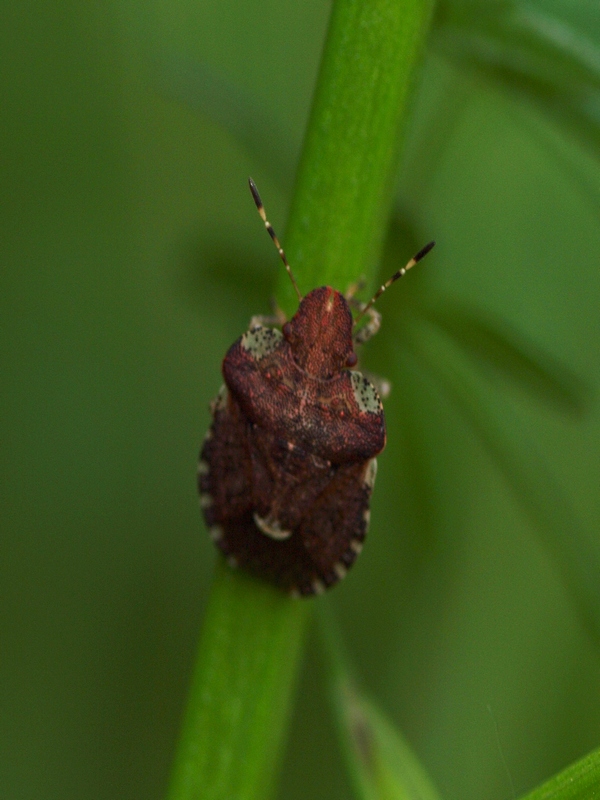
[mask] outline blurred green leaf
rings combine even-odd
[[[469,369],[460,367],[460,361],[445,359],[438,347],[434,347],[421,330],[419,337],[415,336],[410,326],[406,326],[404,338],[415,358],[427,368],[470,426],[513,492],[539,533],[540,539],[551,554],[566,587],[584,624],[596,640],[600,642],[600,594],[598,590],[598,577],[600,573],[600,556],[595,540],[583,528],[573,508],[542,457],[537,453],[533,442],[516,415],[512,415],[509,427],[494,413]]]
[[[320,610],[319,619],[326,646],[330,659],[331,691],[341,744],[356,790],[358,800],[439,800],[439,796],[426,772],[408,743],[390,720],[381,711],[376,704],[361,693],[356,683],[350,676],[350,669],[330,609],[323,606]]]
[[[598,163],[594,158],[594,153],[590,150],[578,147],[574,147],[570,137],[565,137],[560,129],[554,125],[540,124],[542,112],[534,113],[532,107],[519,105],[515,110],[515,118],[519,123],[547,154],[552,161],[570,180],[577,188],[585,202],[593,207],[600,207],[600,188],[598,178]]]
[[[563,7],[561,14],[551,13],[541,3],[525,2],[454,2],[447,0],[439,4],[434,46],[453,61],[509,90],[512,94],[539,107],[559,125],[593,149],[597,158],[600,153],[600,44],[598,37],[599,26],[588,26],[584,28],[573,19],[568,5]]]
[[[374,703],[359,693],[355,685],[348,681],[340,681],[336,689],[336,701],[339,719],[344,731],[345,747],[358,790],[357,795],[362,800],[439,800],[439,796],[414,753],[402,735]]]
[[[520,800],[594,800],[600,797],[600,748],[586,756],[531,792],[521,797]]]
[[[155,74],[159,88],[169,97],[180,101],[203,114],[225,129],[248,154],[260,165],[261,169],[286,191],[290,193],[299,153],[300,137],[289,129],[266,108],[261,99],[255,96],[207,65],[173,56],[157,60],[155,64]]]
[[[537,398],[557,406],[559,410],[578,415],[584,412],[589,405],[590,391],[583,381],[551,355],[542,351],[522,334],[500,319],[496,319],[467,303],[447,297],[432,303],[428,299],[427,303],[418,306],[418,313],[442,330],[480,365],[490,367],[502,374],[521,388]]]

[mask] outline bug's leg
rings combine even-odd
[[[360,322],[363,316],[367,315],[368,319],[366,324],[355,334],[354,339],[356,343],[362,343],[366,341],[379,330],[381,317],[380,315],[374,316],[372,309],[373,305],[384,292],[397,280],[402,277],[414,266],[431,251],[435,244],[432,240],[424,247],[388,280],[382,284],[368,303],[362,305],[360,312],[354,320],[355,327]]]
[[[363,277],[360,280],[350,285],[344,295],[350,307],[358,313],[357,320],[365,313],[368,321],[358,330],[353,334],[353,340],[355,345],[359,345],[364,343],[377,333],[381,324],[381,314],[372,307],[367,308],[367,304],[358,300],[355,296],[357,292],[362,291],[365,287],[365,281]]]
[[[366,323],[354,333],[353,340],[356,345],[364,344],[367,341],[379,331],[381,324],[381,314],[372,307],[365,310],[361,308],[361,312],[366,313],[367,319]]]
[[[359,292],[363,291],[366,286],[366,281],[364,277],[361,277],[359,280],[351,284],[347,289],[344,296],[348,303],[354,307],[359,307],[361,304],[355,299],[355,295]]]

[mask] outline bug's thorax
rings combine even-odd
[[[333,377],[342,369],[355,363],[352,336],[353,318],[347,302],[341,293],[330,287],[321,287],[313,290],[303,298],[295,315],[283,328],[283,334],[290,346],[294,360],[303,371],[316,378],[325,379]]]

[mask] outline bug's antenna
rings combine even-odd
[[[276,247],[283,262],[299,299],[301,301],[302,297],[290,266],[288,262],[284,251],[273,228],[267,218],[265,210],[256,186],[252,178],[249,178],[249,186],[259,214],[264,223],[267,230]]]
[[[431,241],[418,252],[404,267],[399,270],[384,284],[380,287],[372,298],[361,310],[357,317],[354,320],[354,326],[374,304],[383,293],[397,280],[405,275],[407,271],[413,267],[430,252],[435,245],[435,241]]]

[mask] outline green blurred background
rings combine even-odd
[[[32,1],[4,10],[1,40],[1,303],[0,797],[9,800],[104,800],[163,797],[216,555],[200,520],[194,488],[196,454],[209,420],[208,403],[219,387],[221,357],[254,313],[266,312],[280,265],[255,213],[245,182],[253,174],[277,231],[284,232],[295,158],[299,151],[330,5],[241,0],[87,4]],[[387,406],[389,446],[381,460],[369,543],[351,575],[331,596],[364,687],[403,730],[446,798],[510,797],[524,791],[600,743],[600,664],[598,644],[586,629],[545,541],[490,455],[416,349],[404,346],[411,335],[458,375],[471,368],[474,401],[496,428],[510,459],[532,465],[532,481],[554,480],[592,552],[598,554],[600,417],[595,403],[577,420],[515,389],[508,380],[465,365],[465,356],[411,316],[411,297],[434,295],[470,302],[595,386],[600,364],[598,166],[587,154],[563,142],[555,149],[555,130],[506,95],[456,71],[438,56],[428,56],[399,193],[399,240],[404,259],[431,237],[439,242],[426,264],[381,299],[385,327],[368,348],[368,366],[392,379],[394,390]],[[316,636],[309,643],[279,797],[341,799],[351,795],[330,719],[322,658]],[[244,93],[264,129],[263,149],[248,147],[214,121],[214,109],[194,98],[199,63]],[[422,145],[436,109],[445,107],[452,119],[430,151]],[[188,102],[178,99],[164,58],[181,64]],[[566,155],[586,177],[585,186],[565,168]]]

